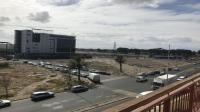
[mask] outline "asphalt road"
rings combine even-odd
[[[69,92],[56,94],[55,98],[50,99],[38,102],[33,102],[29,100],[31,99],[22,100],[14,102],[12,102],[12,106],[7,108],[1,109],[0,112],[65,112],[73,110],[84,107],[98,103],[112,100],[113,99],[118,97],[122,97],[122,95],[114,93],[114,92],[99,88],[94,89],[90,90],[87,92],[77,94],[71,93]]]
[[[148,82],[143,83],[139,83],[135,81],[135,77],[123,76],[102,76],[102,85],[98,85],[97,88],[91,89],[89,91],[82,93],[76,94],[68,92],[56,94],[56,97],[51,99],[38,102],[33,102],[29,99],[12,102],[12,106],[6,108],[0,109],[0,112],[65,112],[74,110],[92,105],[93,105],[104,102],[113,100],[114,99],[124,97],[130,97],[127,100],[133,99],[139,93],[145,91],[152,90],[151,88],[151,84],[155,76],[149,76],[148,78]],[[182,67],[180,67],[180,71],[172,71],[168,73],[173,74],[177,74],[177,77],[183,75],[189,75],[194,71],[199,70],[200,65],[198,64],[199,65],[189,64],[191,65],[186,65]],[[95,109],[98,111],[100,111],[123,102],[124,101],[119,101],[121,102],[117,102]],[[175,77],[171,83],[175,82],[176,78]]]

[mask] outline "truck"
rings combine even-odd
[[[96,83],[100,83],[100,74],[94,73],[89,73],[89,74],[88,78],[92,81]]]
[[[159,87],[163,87],[174,78],[177,76],[173,74],[164,74],[166,75],[162,75],[157,77],[153,79],[152,85],[152,89],[155,90],[161,88]]]

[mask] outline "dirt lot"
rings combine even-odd
[[[25,97],[29,97],[30,95],[33,91],[42,90],[51,90],[56,92],[63,91],[63,88],[67,87],[67,85],[68,77],[64,77],[60,72],[55,72],[48,70],[44,68],[32,66],[33,65],[23,64],[9,64],[11,65],[7,68],[0,68],[0,73],[4,73],[5,72],[9,73],[8,76],[11,77],[11,83],[9,89],[9,95],[11,98],[12,99],[21,99]],[[4,91],[1,87],[0,92],[0,97],[4,97]]]
[[[174,66],[180,66],[185,64],[189,64],[185,61],[179,60],[169,60],[171,61],[165,60],[160,60],[147,58],[143,59],[129,58],[125,58],[126,61],[125,62],[123,65],[123,72],[128,75],[135,75],[140,72],[147,72],[155,70],[160,70],[168,66],[168,63],[170,67]],[[123,73],[120,73],[119,70],[119,64],[113,59],[115,58],[100,58],[96,57],[96,58],[84,60],[89,64],[89,68],[90,67],[106,71],[112,73],[114,75],[123,75]]]

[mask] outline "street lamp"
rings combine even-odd
[[[168,56],[168,62],[167,75],[167,85],[169,82],[168,76],[169,74],[169,66],[170,54],[170,45],[169,43]]]

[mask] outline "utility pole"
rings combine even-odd
[[[169,66],[170,56],[170,45],[169,43],[168,55],[168,59],[167,72],[167,85],[169,82],[168,76],[169,74],[169,68],[170,64]]]
[[[113,49],[113,53],[115,56],[117,51],[116,50],[116,42],[114,42]]]

